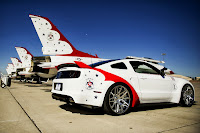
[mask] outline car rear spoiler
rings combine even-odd
[[[160,63],[164,64],[166,62],[157,60],[141,57],[137,57],[131,56],[127,56],[126,59],[135,59],[139,60],[148,61],[154,63]]]

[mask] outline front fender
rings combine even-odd
[[[175,87],[173,91],[172,92],[172,97],[171,102],[174,103],[179,103],[180,102],[181,94],[183,87],[188,84],[191,86],[194,91],[195,94],[195,90],[193,85],[187,80],[180,78],[174,78],[175,80],[174,86],[175,84],[174,88]]]

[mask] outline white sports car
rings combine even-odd
[[[192,84],[188,81],[180,78],[175,78],[165,74],[164,72],[165,68],[161,70],[155,68],[153,64],[148,62],[134,59],[123,59],[119,60],[109,60],[96,63],[89,65],[89,66],[81,62],[74,61],[78,67],[69,67],[63,68],[58,71],[56,79],[53,80],[52,91],[52,98],[62,100],[69,102],[74,102],[78,104],[90,105],[92,106],[103,107],[105,111],[109,114],[115,115],[119,115],[127,113],[130,109],[132,107],[141,103],[159,103],[164,102],[179,103],[183,106],[192,106],[194,99],[194,88]]]

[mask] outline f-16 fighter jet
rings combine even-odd
[[[105,60],[108,60],[99,58],[97,55],[91,55],[87,53],[77,50],[65,37],[56,27],[48,18],[35,15],[28,15],[31,19],[39,38],[42,44],[42,51],[44,55],[51,55],[49,56],[37,57],[33,57],[32,62],[32,72],[37,72],[37,76],[38,75],[44,78],[50,78],[54,77],[57,73],[57,69],[67,66],[73,66],[75,60],[76,61],[81,61],[85,63],[85,64],[89,64]]]

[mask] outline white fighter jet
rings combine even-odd
[[[19,74],[22,70],[23,72],[23,68],[22,63],[18,58],[12,57],[11,56],[11,60],[13,64],[15,71],[15,76],[16,74],[15,78],[21,80],[25,79],[24,78],[24,76]]]
[[[36,82],[41,83],[41,81],[47,81],[47,78],[40,78],[42,77],[38,76],[38,73],[41,73],[39,72],[33,72],[33,67],[32,63],[33,65],[32,59],[33,61],[33,56],[26,48],[22,47],[15,47],[18,54],[22,62],[22,67],[23,69],[17,73],[19,74],[17,75],[24,76],[24,79],[28,81],[33,80],[38,81]],[[45,58],[45,57],[46,56],[42,57]]]
[[[12,63],[8,63],[8,65],[6,69],[7,72],[10,77],[15,77],[16,76],[15,71],[16,73],[16,70],[13,64]]]
[[[73,65],[75,60],[76,61],[81,61],[85,63],[86,64],[90,64],[108,59],[102,59],[100,58],[96,55],[91,55],[87,53],[85,53],[76,49],[65,37],[56,27],[48,18],[35,15],[28,15],[31,19],[39,38],[42,44],[42,51],[44,55],[51,55],[49,56],[37,57],[33,57],[32,62],[32,67],[31,72],[36,72],[38,76],[45,78],[50,78],[54,77],[57,73],[58,69],[63,67]]]

